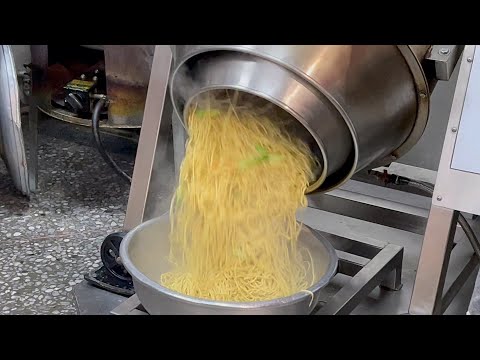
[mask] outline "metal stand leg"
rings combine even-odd
[[[403,255],[399,256],[394,259],[394,264],[395,268],[388,274],[384,280],[380,285],[380,287],[387,290],[396,291],[400,290],[403,286],[401,278],[402,278],[402,263]]]
[[[28,97],[29,105],[29,113],[28,130],[27,143],[29,153],[28,160],[28,176],[29,188],[32,193],[38,190],[38,122],[40,114],[38,107],[41,101],[49,102],[49,97],[46,84],[47,83],[46,72],[48,65],[48,45],[30,45],[32,63],[27,67],[30,69],[31,87],[31,92]]]
[[[167,45],[156,45],[152,66],[141,131],[129,197],[126,215],[123,228],[127,231],[143,222],[145,214],[145,210],[151,182],[152,173],[154,166],[157,147],[165,101],[172,58],[171,48]]]
[[[424,238],[409,311],[410,314],[427,315],[442,314],[442,297],[449,260],[454,238],[458,216],[458,211],[432,206],[429,217]]]
[[[349,275],[354,275],[349,283],[336,293],[315,315],[345,315],[350,314],[367,295],[380,284],[384,284],[390,288],[397,290],[401,287],[399,274],[401,274],[401,266],[403,258],[403,248],[392,244],[388,244],[374,257],[367,263],[364,266],[340,259],[339,272]]]
[[[442,298],[442,306],[441,313],[443,314],[447,309],[455,297],[462,288],[467,280],[474,271],[478,269],[479,259],[476,255],[473,255],[468,262],[464,267],[457,278],[446,292]]]
[[[37,97],[33,94],[29,96],[29,109],[28,132],[28,149],[29,153],[28,160],[28,180],[29,188],[31,192],[36,192],[38,184],[38,123],[39,113]]]
[[[179,180],[178,179],[180,167],[182,161],[185,155],[185,147],[187,134],[177,114],[175,112],[172,116],[172,126],[173,136],[174,156],[175,179]]]

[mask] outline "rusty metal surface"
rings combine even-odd
[[[50,104],[46,103],[41,103],[38,107],[42,112],[56,119],[60,120],[77,125],[91,127],[92,122],[91,119],[86,119],[75,116],[75,114],[64,109],[55,107]],[[107,128],[130,129],[136,129],[140,126],[125,124],[121,124],[119,125],[113,124],[107,121],[103,121],[99,124],[101,128]]]
[[[92,123],[91,119],[83,119],[75,116],[71,113],[65,110],[58,108],[56,108],[48,104],[41,104],[37,107],[41,112],[57,120],[63,121],[75,125],[85,127],[92,127]],[[107,122],[102,121],[99,125],[102,133],[106,133],[131,140],[138,141],[138,136],[135,130],[139,128],[136,126],[113,126]]]
[[[107,94],[109,101],[109,107],[108,122],[114,126],[140,126],[142,122],[154,51],[154,45],[104,45],[105,65],[107,84]]]
[[[86,121],[77,117],[69,112],[54,108],[50,105],[54,94],[60,91],[66,83],[86,72],[96,69],[105,69],[107,82],[107,95],[109,99],[108,119],[103,126],[111,128],[140,128],[142,121],[154,49],[154,45],[104,45],[104,52],[105,60],[93,65],[84,64],[80,62],[66,64],[54,63],[49,65],[49,53],[47,45],[34,45],[32,49],[32,66],[35,71],[33,82],[35,87],[34,91],[39,99],[40,110],[60,120],[81,125],[87,125]]]

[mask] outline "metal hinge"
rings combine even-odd
[[[431,62],[434,67],[435,71],[435,75],[436,79],[445,81],[449,80],[462,53],[465,45],[433,45],[429,52],[425,57],[425,61]]]

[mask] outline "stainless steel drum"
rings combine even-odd
[[[314,260],[315,274],[316,278],[313,285],[308,289],[314,294],[313,299],[310,293],[300,292],[291,296],[268,301],[243,303],[211,301],[187,296],[165,288],[158,283],[161,274],[169,270],[170,266],[167,259],[170,244],[168,239],[169,225],[169,219],[166,214],[158,218],[148,221],[140,225],[128,233],[121,243],[120,254],[123,264],[132,277],[136,293],[142,304],[149,313],[153,315],[184,314],[309,314],[317,304],[319,292],[329,282],[336,272],[338,259],[334,249],[328,241],[317,237],[305,226],[302,230],[299,241],[301,245],[305,246],[309,249]]]
[[[426,45],[405,46],[385,45],[336,45],[176,45],[175,50],[175,66],[171,79],[171,93],[175,108],[181,118],[185,117],[191,104],[204,92],[232,89],[261,98],[274,104],[295,118],[309,133],[316,152],[321,158],[322,170],[308,191],[326,191],[339,186],[349,179],[355,172],[370,166],[385,165],[401,156],[415,144],[423,133],[427,122],[429,106],[429,88],[421,63],[430,46]]]

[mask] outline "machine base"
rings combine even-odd
[[[149,315],[148,313],[143,307],[137,295],[135,294],[119,305],[114,309],[111,312],[111,314],[116,315]]]
[[[401,279],[403,256],[403,247],[385,243],[371,243],[337,237],[328,237],[339,254],[339,264],[337,276],[345,275],[352,278],[332,296],[329,296],[328,291],[320,293],[320,299],[319,304],[311,314],[315,315],[343,315],[351,313],[357,306],[361,302],[378,286],[388,290],[400,290],[402,286]],[[149,315],[143,307],[137,295],[133,295],[110,312],[115,315]],[[345,248],[350,248],[350,252],[342,252]],[[318,236],[323,236],[320,231]]]
[[[340,259],[338,273],[320,294],[320,305],[315,313],[369,315],[408,315],[409,307],[425,230],[426,220],[429,214],[431,199],[397,190],[352,181],[340,191],[315,199],[311,198],[311,206],[302,213],[299,220],[320,231],[336,248]],[[131,300],[122,296],[113,294],[82,282],[74,290],[80,313],[87,314],[146,314],[145,309],[132,305],[136,297]],[[446,289],[450,287],[464,270],[465,265],[471,261],[473,251],[462,230],[458,227],[454,241],[456,245],[452,251],[445,282]],[[468,310],[475,282],[475,272],[473,272],[445,311],[444,315],[465,315]],[[401,283],[395,268],[396,261],[403,261]],[[478,218],[470,223],[477,234],[480,230],[480,222]],[[335,201],[326,201],[323,197],[335,195]],[[402,283],[403,287],[398,291],[389,290],[399,288]],[[122,302],[126,305],[117,308]],[[387,200],[378,201],[379,197]],[[352,207],[352,200],[357,200]]]
[[[119,260],[119,252],[120,244],[126,234],[125,232],[118,232],[107,235],[101,246],[101,258],[103,265],[101,268],[84,275],[85,280],[92,285],[116,294],[127,296],[131,296],[135,294],[132,279]]]

